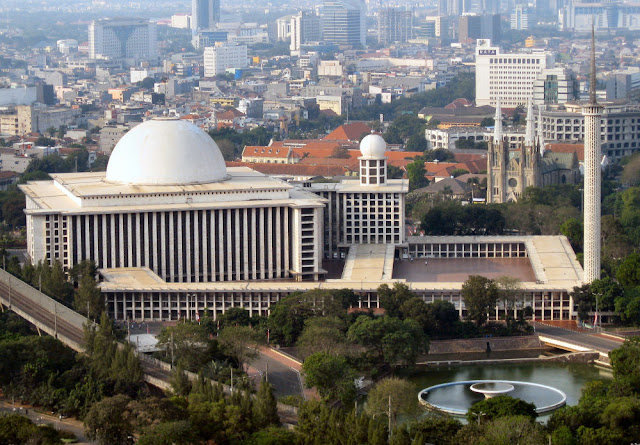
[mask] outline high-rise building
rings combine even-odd
[[[624,70],[613,71],[606,76],[606,100],[627,99],[632,99],[632,93],[636,98],[638,95],[638,90],[640,90],[640,70],[636,67],[632,67]]]
[[[489,39],[481,39],[477,41],[476,54],[476,102],[477,106],[488,105],[495,106],[499,99],[503,106],[512,108],[521,105],[525,105],[532,96],[534,83],[540,73],[547,67],[552,67],[555,63],[555,59],[552,53],[541,50],[531,49],[517,53],[502,53],[500,48],[492,45]]]
[[[220,22],[220,0],[192,0],[192,7],[191,24],[193,30],[202,30],[213,29],[216,23]]]
[[[563,104],[578,99],[579,95],[579,84],[574,73],[570,69],[564,68],[546,68],[539,74],[534,82],[533,91],[533,104],[538,105]]]
[[[104,19],[92,22],[89,26],[89,58],[94,59],[98,58],[121,59],[130,59],[143,60],[157,57],[156,38],[156,24],[147,20],[131,18],[133,19]]]
[[[500,15],[496,14],[492,15],[476,15],[466,14],[460,17],[459,16],[458,37],[460,42],[479,39],[488,39],[495,43],[499,42],[501,38],[501,24]]]
[[[636,3],[628,2],[595,2],[580,0],[570,0],[566,6],[559,10],[559,18],[562,17],[563,21],[560,25],[566,30],[579,31],[588,31],[593,24],[597,30],[624,29],[631,31],[640,29],[640,10]]]
[[[357,45],[366,46],[366,7],[364,1],[360,0],[325,0],[323,4],[322,11],[323,41],[340,45]]]
[[[382,8],[378,14],[378,39],[380,43],[387,44],[395,42],[405,42],[413,37],[413,11],[396,8]]]
[[[594,27],[592,26],[591,68],[590,89],[590,101],[583,108],[585,134],[584,139],[584,184],[583,188],[584,198],[584,282],[589,283],[600,278],[601,266],[601,119],[603,108],[597,103],[596,96],[595,40],[594,35]]]
[[[472,6],[472,0],[438,0],[438,15],[451,16],[459,16],[465,13],[471,12]]]
[[[441,16],[427,16],[424,21],[421,22],[418,27],[416,33],[418,37],[427,38],[443,38],[448,37],[448,33],[449,29],[447,17]]]
[[[237,45],[218,43],[214,46],[210,47],[205,47],[204,54],[204,77],[211,77],[225,73],[227,69],[236,68],[243,68],[248,66],[248,54],[246,45]]]
[[[527,5],[517,4],[511,13],[510,21],[511,25],[511,29],[516,30],[528,30],[533,28],[537,22],[536,15],[534,10],[527,7]]]
[[[291,17],[290,26],[291,33],[290,48],[291,52],[299,52],[302,44],[313,42],[319,42],[322,38],[322,29],[320,17],[311,12],[301,11]]]

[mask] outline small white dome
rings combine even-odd
[[[387,145],[384,139],[379,135],[375,134],[371,134],[364,137],[360,144],[360,150],[362,154],[362,157],[369,158],[380,159],[384,159]]]
[[[210,136],[197,126],[189,122],[171,118],[161,118],[147,121],[138,125],[125,134],[115,147],[109,159],[106,174],[106,181],[110,182],[141,185],[168,185],[210,183],[224,180],[227,175],[225,162],[217,145]]]

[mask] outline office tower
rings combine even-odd
[[[510,20],[511,22],[511,29],[516,30],[527,30],[533,28],[537,22],[535,11],[529,8],[525,5],[520,4],[516,5],[511,14]]]
[[[156,41],[156,24],[143,19],[104,19],[92,22],[89,26],[89,58],[94,59],[99,58],[122,59],[148,59],[157,56]]]
[[[220,21],[220,0],[192,0],[192,13],[191,24],[193,30],[209,29],[213,29],[216,23]]]
[[[366,43],[366,14],[365,5],[362,0],[326,0],[323,4],[322,13],[323,35],[323,39],[328,42],[340,45],[360,45],[364,46]]]
[[[597,103],[596,96],[595,42],[594,33],[594,27],[592,27],[591,69],[590,88],[590,101],[583,108],[583,112],[585,124],[584,149],[584,277],[583,282],[588,283],[600,278],[601,258],[601,152],[601,119],[603,108]]]
[[[291,16],[290,27],[290,50],[294,52],[300,51],[301,45],[310,42],[319,42],[322,38],[322,29],[320,17],[312,13],[304,11],[300,11],[298,14]]]
[[[413,11],[396,8],[384,8],[379,11],[378,18],[378,41],[385,44],[396,42],[405,42],[413,37]]]
[[[206,47],[204,51],[204,73],[205,77],[211,77],[225,73],[227,69],[236,68],[242,68],[248,66],[248,54],[246,45],[237,45],[217,43],[216,46]]]
[[[538,76],[545,68],[554,66],[555,60],[553,54],[542,50],[531,50],[519,53],[502,53],[500,48],[492,45],[491,40],[481,39],[477,41],[476,54],[476,102],[477,106],[486,105],[495,106],[498,98],[503,106],[511,108],[526,104],[528,100],[532,97],[534,84]]]

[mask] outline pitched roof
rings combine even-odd
[[[254,157],[277,158],[286,158],[289,153],[289,149],[284,147],[276,146],[245,146],[243,151],[242,156]]]
[[[371,133],[372,129],[367,125],[361,122],[356,122],[348,124],[342,125],[337,128],[322,139],[327,140],[332,140],[359,141],[363,135]]]
[[[584,161],[584,144],[580,143],[550,143],[545,145],[545,149],[554,153],[575,153],[579,161],[582,162]]]
[[[436,194],[434,193],[444,192],[446,187],[448,187],[451,193],[455,195],[459,195],[467,193],[471,191],[471,186],[464,181],[460,180],[457,178],[444,178],[425,187],[417,190],[418,191],[423,193]]]

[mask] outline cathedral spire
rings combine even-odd
[[[590,105],[597,104],[596,95],[596,85],[597,81],[596,76],[595,51],[595,28],[593,20],[592,22],[591,51],[590,74]]]
[[[538,126],[537,131],[539,147],[540,156],[544,156],[545,148],[545,143],[543,130],[542,117],[542,105],[538,105]]]
[[[529,98],[528,102],[526,122],[525,140],[525,144],[529,145],[534,143],[534,123],[533,106],[531,98]]]
[[[495,120],[494,127],[494,143],[497,143],[502,140],[502,117],[500,99],[498,99],[496,103],[496,108],[494,120]]]

